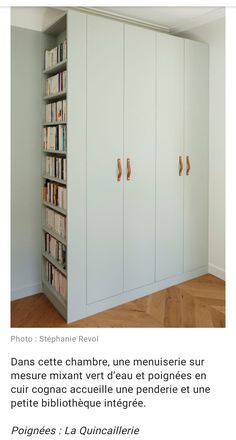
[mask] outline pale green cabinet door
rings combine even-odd
[[[123,168],[123,24],[115,21],[88,15],[87,20],[87,156],[86,160],[87,168],[87,302],[92,303],[119,294],[123,292],[123,180],[117,181],[118,170],[117,161],[119,158]]]
[[[156,91],[157,107],[157,166],[156,189],[156,225],[157,229],[156,240],[156,280],[159,281],[183,273],[183,193],[184,171],[181,172],[181,165],[184,161],[184,138],[183,140],[184,118],[184,40],[164,34],[157,34],[157,87]]]
[[[208,95],[209,91],[208,84],[208,46],[201,43],[185,40],[185,148],[184,203],[184,271],[187,272],[206,266],[208,261],[208,165]]]
[[[124,287],[126,291],[153,283],[155,279],[155,121],[155,63],[156,59],[155,48],[155,32],[133,26],[125,25],[125,54],[124,77]],[[128,176],[128,158],[130,162],[131,173],[129,180]]]

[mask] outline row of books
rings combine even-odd
[[[47,180],[43,187],[43,200],[46,202],[50,203],[56,207],[63,208],[61,209],[66,209],[67,199],[67,192],[66,188],[59,185],[51,182]]]
[[[67,71],[66,70],[64,71],[59,73],[46,79],[46,96],[53,95],[51,94],[56,94],[60,92],[66,92],[67,75]]]
[[[46,113],[45,117],[46,123],[50,123],[57,122],[66,121],[67,117],[66,102],[66,100],[59,100],[59,101],[47,104],[46,107]]]
[[[46,175],[55,178],[63,180],[66,180],[66,158],[48,156],[48,154],[45,159],[45,169]]]
[[[47,226],[53,230],[64,239],[66,238],[66,217],[52,210],[53,209],[46,208],[45,211],[45,218],[46,226]]]
[[[58,126],[54,126],[44,127],[43,146],[44,149],[47,150],[62,151],[66,151],[67,135],[66,125],[59,125]]]
[[[53,237],[48,233],[45,233],[45,251],[49,254],[56,260],[60,263],[63,268],[66,269],[66,246],[59,241]]]
[[[49,262],[47,260],[46,263],[46,278],[49,284],[51,284],[54,288],[63,298],[67,297],[67,281],[65,276]]]
[[[67,59],[67,41],[66,39],[61,43],[59,44],[55,47],[50,50],[46,50],[45,53],[45,69],[48,69],[61,62]]]

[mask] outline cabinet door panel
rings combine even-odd
[[[171,36],[158,34],[157,37],[157,184],[156,188],[157,194],[157,241],[156,246],[157,252],[156,267],[157,281],[174,276],[183,272],[183,187],[184,177],[179,175],[179,156],[181,156],[183,162],[183,125],[184,85],[184,40]]]
[[[124,282],[125,290],[134,289],[154,282],[155,278],[155,33],[147,30],[125,25],[125,97],[124,106],[125,110],[124,121],[124,154],[125,166],[124,219]],[[127,159],[130,159],[131,171],[131,178],[127,181]]]
[[[68,190],[67,211],[67,265],[68,269],[67,274],[68,291],[67,306],[67,319],[69,323],[76,320],[85,312],[86,306],[86,167],[86,56],[86,18],[85,14],[73,10],[69,10],[67,16],[67,26],[68,58],[67,67],[69,73],[67,87],[67,109],[69,117],[67,127],[68,131],[67,144],[67,186]]]
[[[117,182],[117,158],[123,159],[123,24],[113,21],[88,15],[87,20],[87,298],[88,304],[123,292],[123,181]]]
[[[185,172],[184,195],[184,270],[187,272],[207,265],[208,259],[208,46],[201,43],[185,40],[185,150],[186,158],[189,156],[191,168],[188,177]]]

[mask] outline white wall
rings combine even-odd
[[[12,95],[11,108],[12,121],[11,178],[11,280],[12,299],[39,292],[41,288],[41,194],[41,111],[41,33],[39,32],[16,27],[12,27],[11,41],[12,45],[11,72]]]
[[[11,9],[11,22],[12,26],[11,41],[11,81],[12,93],[11,110],[12,118],[11,122],[12,130],[11,173],[11,296],[13,300],[40,292],[42,287],[41,282],[41,107],[42,97],[41,82],[42,60],[42,30],[63,15],[63,11],[50,8],[33,7],[29,8],[16,7]]]
[[[47,27],[51,25],[54,21],[58,19],[62,16],[64,12],[54,8],[46,7],[11,7],[11,24],[12,26],[24,28],[39,31],[43,31]]]
[[[209,187],[209,272],[221,278],[225,277],[225,19],[220,19],[192,30],[180,35],[192,39],[208,43],[210,56],[209,63],[209,102],[210,106],[209,123],[209,144],[210,154]]]

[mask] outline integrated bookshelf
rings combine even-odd
[[[43,46],[44,46],[42,67],[43,85],[42,139],[42,254],[42,279],[44,292],[66,319],[67,313],[67,39],[66,14],[52,26],[44,32]]]

